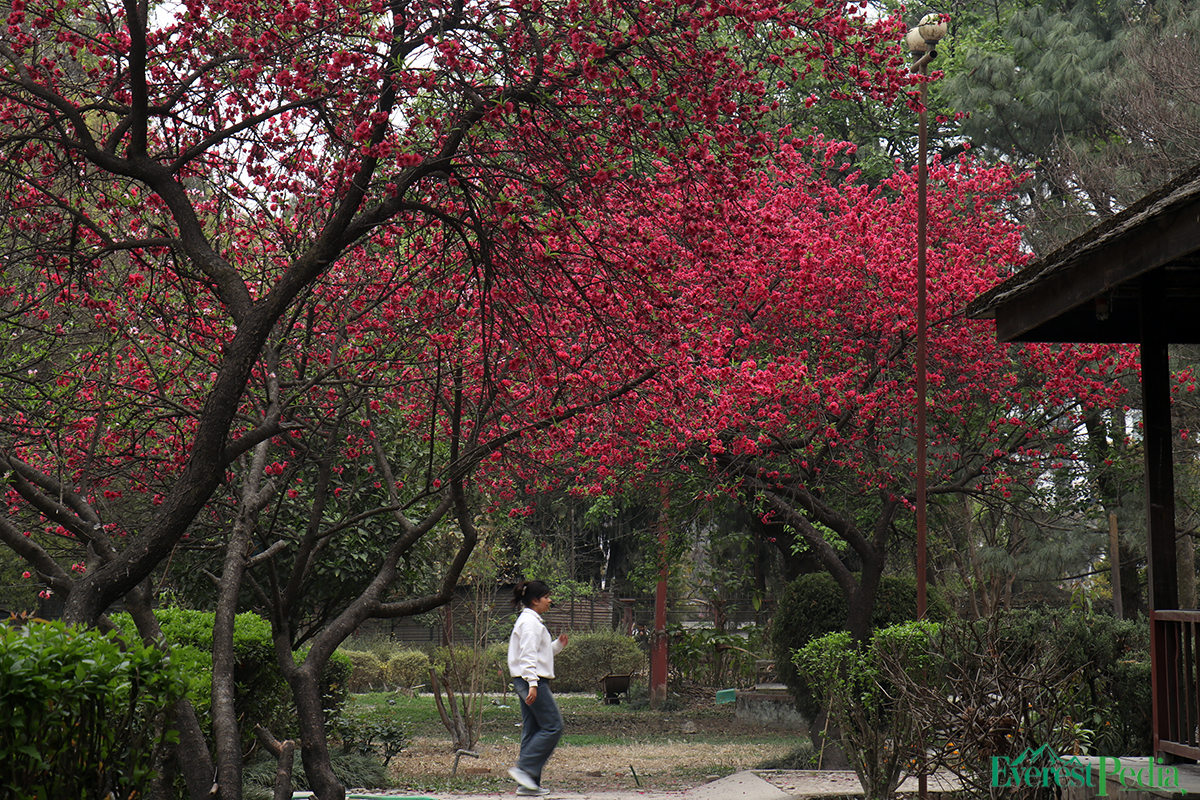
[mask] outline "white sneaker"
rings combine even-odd
[[[529,773],[518,767],[513,767],[508,770],[510,777],[520,785],[520,787],[531,791],[537,793],[540,788],[538,784]]]
[[[516,795],[521,796],[542,796],[549,795],[551,791],[547,788],[539,787],[536,789],[529,789],[520,785],[516,791]]]

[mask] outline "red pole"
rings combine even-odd
[[[662,493],[663,503],[659,519],[660,573],[656,591],[655,624],[651,647],[650,690],[651,707],[657,708],[665,701],[667,693],[668,659],[666,624],[666,609],[668,570],[668,555],[667,492],[665,488]]]

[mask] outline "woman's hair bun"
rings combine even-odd
[[[535,599],[549,595],[550,591],[549,586],[545,582],[538,580],[532,580],[530,581],[522,581],[515,586],[512,603],[515,606],[523,605],[529,607]]]

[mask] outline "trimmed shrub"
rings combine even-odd
[[[384,638],[356,639],[357,647],[344,647],[338,651],[352,663],[352,673],[349,679],[350,691],[357,693],[384,690],[406,690],[428,684],[429,656],[421,650],[403,646]]]
[[[390,689],[409,689],[427,684],[430,661],[428,657],[424,652],[417,650],[401,650],[392,654],[385,666],[384,678]]]
[[[813,717],[818,710],[814,701],[797,672],[793,662],[793,654],[814,639],[844,629],[848,608],[842,591],[832,576],[824,572],[800,575],[786,588],[771,622],[771,643],[777,676],[792,692],[802,713]],[[916,579],[894,576],[883,576],[877,591],[872,620],[874,629],[881,629],[917,619]],[[952,618],[952,610],[935,586],[927,588],[927,619],[936,623]]]
[[[0,726],[0,763],[4,764],[0,795],[18,800],[36,800],[40,798],[118,799],[143,797],[154,776],[153,767],[165,746],[176,739],[168,724],[170,707],[187,692],[187,684],[165,651],[136,642],[126,645],[113,636],[41,621],[21,628],[0,627],[0,706],[5,712],[4,724]]]
[[[612,630],[603,630],[584,633],[571,634],[568,646],[555,656],[555,674],[554,690],[560,692],[596,692],[600,690],[599,680],[610,672],[619,674],[644,671],[646,666],[646,656],[633,638]]]
[[[507,663],[508,647],[508,640],[494,643],[488,646],[485,652],[485,662],[489,671],[489,675],[495,675],[495,686],[493,690],[499,692],[512,691],[512,680],[510,676]]]
[[[384,671],[386,666],[375,653],[363,651],[339,650],[341,654],[351,662],[350,691],[360,693],[378,690],[384,685],[385,681]]]
[[[480,691],[492,691],[494,682],[490,677],[491,671],[487,659],[487,651],[460,645],[452,647],[440,647],[435,650],[431,660],[432,665],[436,668],[439,676],[443,681],[447,681],[456,693],[465,693],[471,691],[473,685],[478,687]]]
[[[399,648],[396,642],[384,635],[381,635],[365,640],[361,649],[377,656],[382,663],[386,664]]]

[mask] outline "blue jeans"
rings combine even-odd
[[[553,752],[563,732],[563,719],[547,682],[539,682],[536,697],[532,705],[524,702],[529,693],[529,685],[523,678],[513,677],[514,689],[520,699],[523,727],[517,767],[531,775],[540,784],[543,767]]]

